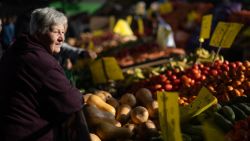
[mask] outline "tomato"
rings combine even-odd
[[[171,91],[173,87],[172,84],[166,84],[165,86],[165,90],[170,91]]]

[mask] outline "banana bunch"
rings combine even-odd
[[[195,51],[196,58],[197,56],[196,61],[196,63],[211,62],[216,61],[214,60],[219,60],[224,61],[224,57],[221,55],[217,54],[213,51],[209,52],[209,51],[203,48],[197,48],[196,53]]]

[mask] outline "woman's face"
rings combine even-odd
[[[59,53],[60,51],[60,49],[65,39],[65,37],[66,27],[64,25],[60,24],[59,25],[55,25],[50,28],[48,32],[42,35],[42,37],[39,37],[40,42],[46,46],[50,53],[55,54]]]

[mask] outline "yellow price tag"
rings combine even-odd
[[[110,16],[109,19],[109,27],[110,31],[112,31],[114,27],[115,23],[115,16]]]
[[[90,69],[92,76],[93,81],[95,84],[100,83],[105,83],[109,81],[110,80],[120,80],[124,79],[124,77],[122,71],[114,57],[105,57],[103,58],[102,58],[93,62],[90,66]]]
[[[193,11],[192,11],[188,13],[187,17],[188,21],[192,22],[192,21],[196,20],[199,16],[199,14],[197,12]]]
[[[210,46],[218,47],[229,48],[230,48],[236,36],[240,30],[243,26],[243,24],[233,23],[219,22],[215,29],[215,30],[213,34],[210,42]]]
[[[96,30],[92,32],[93,36],[96,37],[104,35],[106,33],[102,30]]]
[[[180,127],[180,118],[179,113],[178,94],[175,92],[157,92],[157,99],[159,106],[159,117],[162,135],[164,141],[182,141],[182,139]]]
[[[124,78],[122,71],[115,58],[113,57],[105,57],[103,58],[105,69],[105,70],[110,81],[111,80],[123,80]]]
[[[217,98],[213,96],[211,92],[205,87],[202,87],[198,95],[194,101],[192,102],[187,106],[183,107],[180,108],[181,116],[181,120],[182,122],[186,122],[187,121],[193,117],[197,116],[198,115],[204,111],[206,110],[213,105],[217,103]]]
[[[122,19],[118,20],[118,21],[115,26],[113,30],[113,32],[118,34],[122,36],[132,36],[133,34],[133,32],[129,25],[125,20]]]
[[[229,23],[229,27],[227,31],[224,36],[223,40],[221,44],[221,47],[228,48],[230,48],[237,35],[243,26],[243,24],[235,23]]]
[[[138,26],[138,31],[139,35],[144,35],[144,28],[143,19],[142,18],[138,18],[137,22]]]
[[[129,16],[126,17],[126,20],[129,26],[131,26],[133,18],[130,14]]]
[[[172,3],[168,2],[164,2],[166,3],[161,4],[159,8],[161,14],[165,14],[169,13],[173,11],[173,7]]]
[[[89,42],[88,49],[93,50],[95,49],[94,42],[92,40]]]
[[[97,60],[90,64],[90,69],[92,76],[93,81],[95,84],[100,83],[106,83],[107,81],[107,76],[106,76],[104,71],[103,70],[103,64],[101,59]]]
[[[208,39],[210,36],[211,27],[212,21],[213,16],[210,14],[208,15],[206,15],[202,17],[201,30],[200,34],[200,38],[204,39]]]

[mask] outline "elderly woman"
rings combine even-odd
[[[0,141],[52,141],[54,138],[54,129],[59,126],[73,114],[81,110],[82,106],[82,96],[78,89],[72,86],[66,77],[62,68],[52,55],[59,53],[65,38],[65,34],[67,27],[67,19],[64,14],[51,8],[41,8],[33,11],[31,15],[30,28],[30,35],[22,36],[16,40],[10,48],[5,53],[0,63],[0,126]],[[90,139],[89,138],[87,130],[86,131],[86,140]]]

